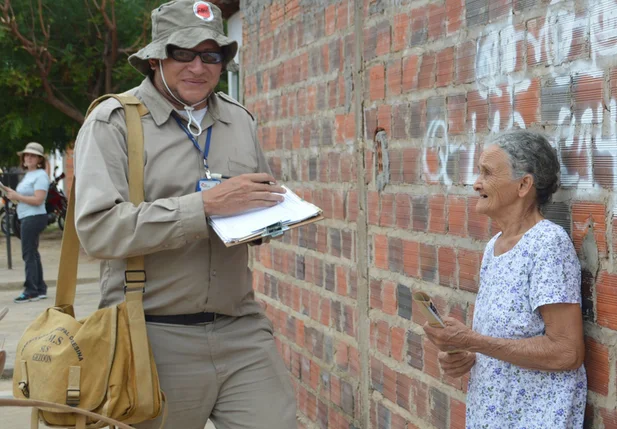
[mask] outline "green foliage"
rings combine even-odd
[[[94,6],[103,4],[103,0],[54,0],[53,2],[43,1],[43,20],[49,27],[48,51],[54,60],[50,67],[47,79],[57,99],[69,108],[83,115],[91,101],[97,97],[108,92],[122,92],[139,84],[143,78],[127,61],[128,56],[150,41],[150,11],[163,0],[115,0],[115,12],[118,44],[119,52],[112,68],[110,89],[105,86],[106,56],[110,51],[112,34],[105,24],[104,15]],[[44,82],[35,58],[23,48],[22,43],[4,26],[0,25],[0,113],[0,169],[17,164],[16,151],[21,150],[29,140],[40,142],[47,149],[63,149],[74,141],[81,123],[50,104],[44,86]],[[27,40],[35,40],[39,46],[44,46],[46,38],[41,26],[37,8],[39,0],[10,0],[20,32]],[[223,73],[217,90],[227,92],[227,74]],[[113,14],[108,0],[105,13],[111,18]],[[45,58],[45,54],[39,54],[39,58]]]
[[[80,124],[48,103],[40,72],[34,57],[23,48],[21,43],[4,27],[0,27],[0,94],[0,166],[13,165],[16,161],[15,151],[22,149],[27,141],[38,141],[48,149],[63,148],[75,138]],[[92,100],[105,92],[105,53],[109,51],[111,39],[102,14],[96,9],[92,0],[56,0],[52,2],[43,2],[43,19],[49,26],[50,36],[48,50],[54,59],[49,72],[48,79],[58,99],[83,114]],[[124,0],[115,0],[118,45],[120,49],[131,47],[143,32],[142,22],[148,23],[147,32],[149,36],[149,14],[152,8],[152,2]],[[29,0],[10,0],[21,34],[27,39],[36,40],[39,45],[44,45],[45,36],[42,30],[36,8],[38,2]],[[139,84],[143,77],[127,64],[128,55],[120,53],[112,70],[113,91],[120,92]],[[111,8],[107,5],[107,12],[111,17]]]

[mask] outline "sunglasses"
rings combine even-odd
[[[196,56],[199,56],[202,62],[206,64],[219,64],[223,62],[223,52],[199,52],[187,49],[177,47],[173,46],[168,46],[167,50],[170,57],[176,61],[185,63],[192,62]]]

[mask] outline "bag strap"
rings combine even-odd
[[[146,275],[144,267],[144,255],[127,258],[125,276],[125,299],[129,323],[130,339],[134,357],[135,373],[138,386],[150,386],[154,387],[149,353],[145,352],[149,349],[143,306],[143,293],[145,289]],[[129,199],[135,206],[139,206],[144,200],[144,138],[141,117],[149,111],[136,96],[125,94],[108,94],[95,100],[89,108],[86,116],[102,101],[108,98],[114,98],[120,102],[125,111],[127,130]],[[77,273],[77,263],[79,255],[79,242],[75,227],[74,215],[75,197],[75,178],[73,178],[62,243],[55,306],[73,306],[75,298]],[[153,414],[155,406],[152,392],[147,388],[139,388],[137,392],[137,402],[147,414]]]
[[[0,398],[0,406],[17,407],[32,407],[34,408],[31,419],[31,428],[38,428],[38,409],[51,410],[64,413],[72,413],[92,418],[105,423],[110,426],[114,426],[120,429],[133,429],[132,427],[126,424],[102,415],[86,410],[61,404],[35,400],[25,399],[8,399]]]
[[[144,163],[143,148],[143,130],[140,118],[148,112],[147,108],[134,96],[126,94],[108,94],[98,98],[92,102],[86,114],[86,118],[98,104],[109,98],[114,98],[120,102],[125,111],[127,127],[128,161],[129,173],[129,196],[132,203],[137,206],[144,200],[144,190],[143,167]],[[80,245],[75,226],[75,187],[76,179],[73,177],[65,222],[65,228],[62,240],[55,303],[55,307],[70,306],[74,305],[76,287],[79,252]],[[144,256],[135,256],[127,259],[127,271],[125,277],[127,281],[127,291],[138,290],[143,291],[145,284]]]

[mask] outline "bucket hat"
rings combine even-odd
[[[38,143],[34,142],[31,142],[26,145],[25,149],[16,153],[20,156],[27,153],[34,154],[39,156],[44,157],[44,149],[42,145]]]
[[[237,65],[233,60],[238,50],[237,42],[227,37],[224,32],[222,16],[220,9],[211,3],[205,1],[187,0],[175,0],[166,3],[153,10],[151,14],[152,24],[152,42],[128,58],[129,63],[143,75],[148,75],[150,68],[149,59],[167,59],[167,45],[173,45],[186,49],[190,49],[207,40],[214,40],[223,50],[225,67],[229,71],[237,71]]]

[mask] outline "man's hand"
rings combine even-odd
[[[245,174],[226,180],[220,184],[208,190],[202,191],[202,198],[205,212],[207,216],[214,215],[220,215],[225,216],[238,214],[251,209],[272,207],[284,200],[285,189],[277,185],[263,184],[269,182],[275,183],[275,179],[270,175],[265,173],[254,173],[252,174]]]
[[[476,354],[471,352],[462,351],[462,352],[449,353],[445,352],[439,352],[438,359],[442,369],[446,375],[456,378],[461,377],[468,373],[475,363],[476,358]]]

